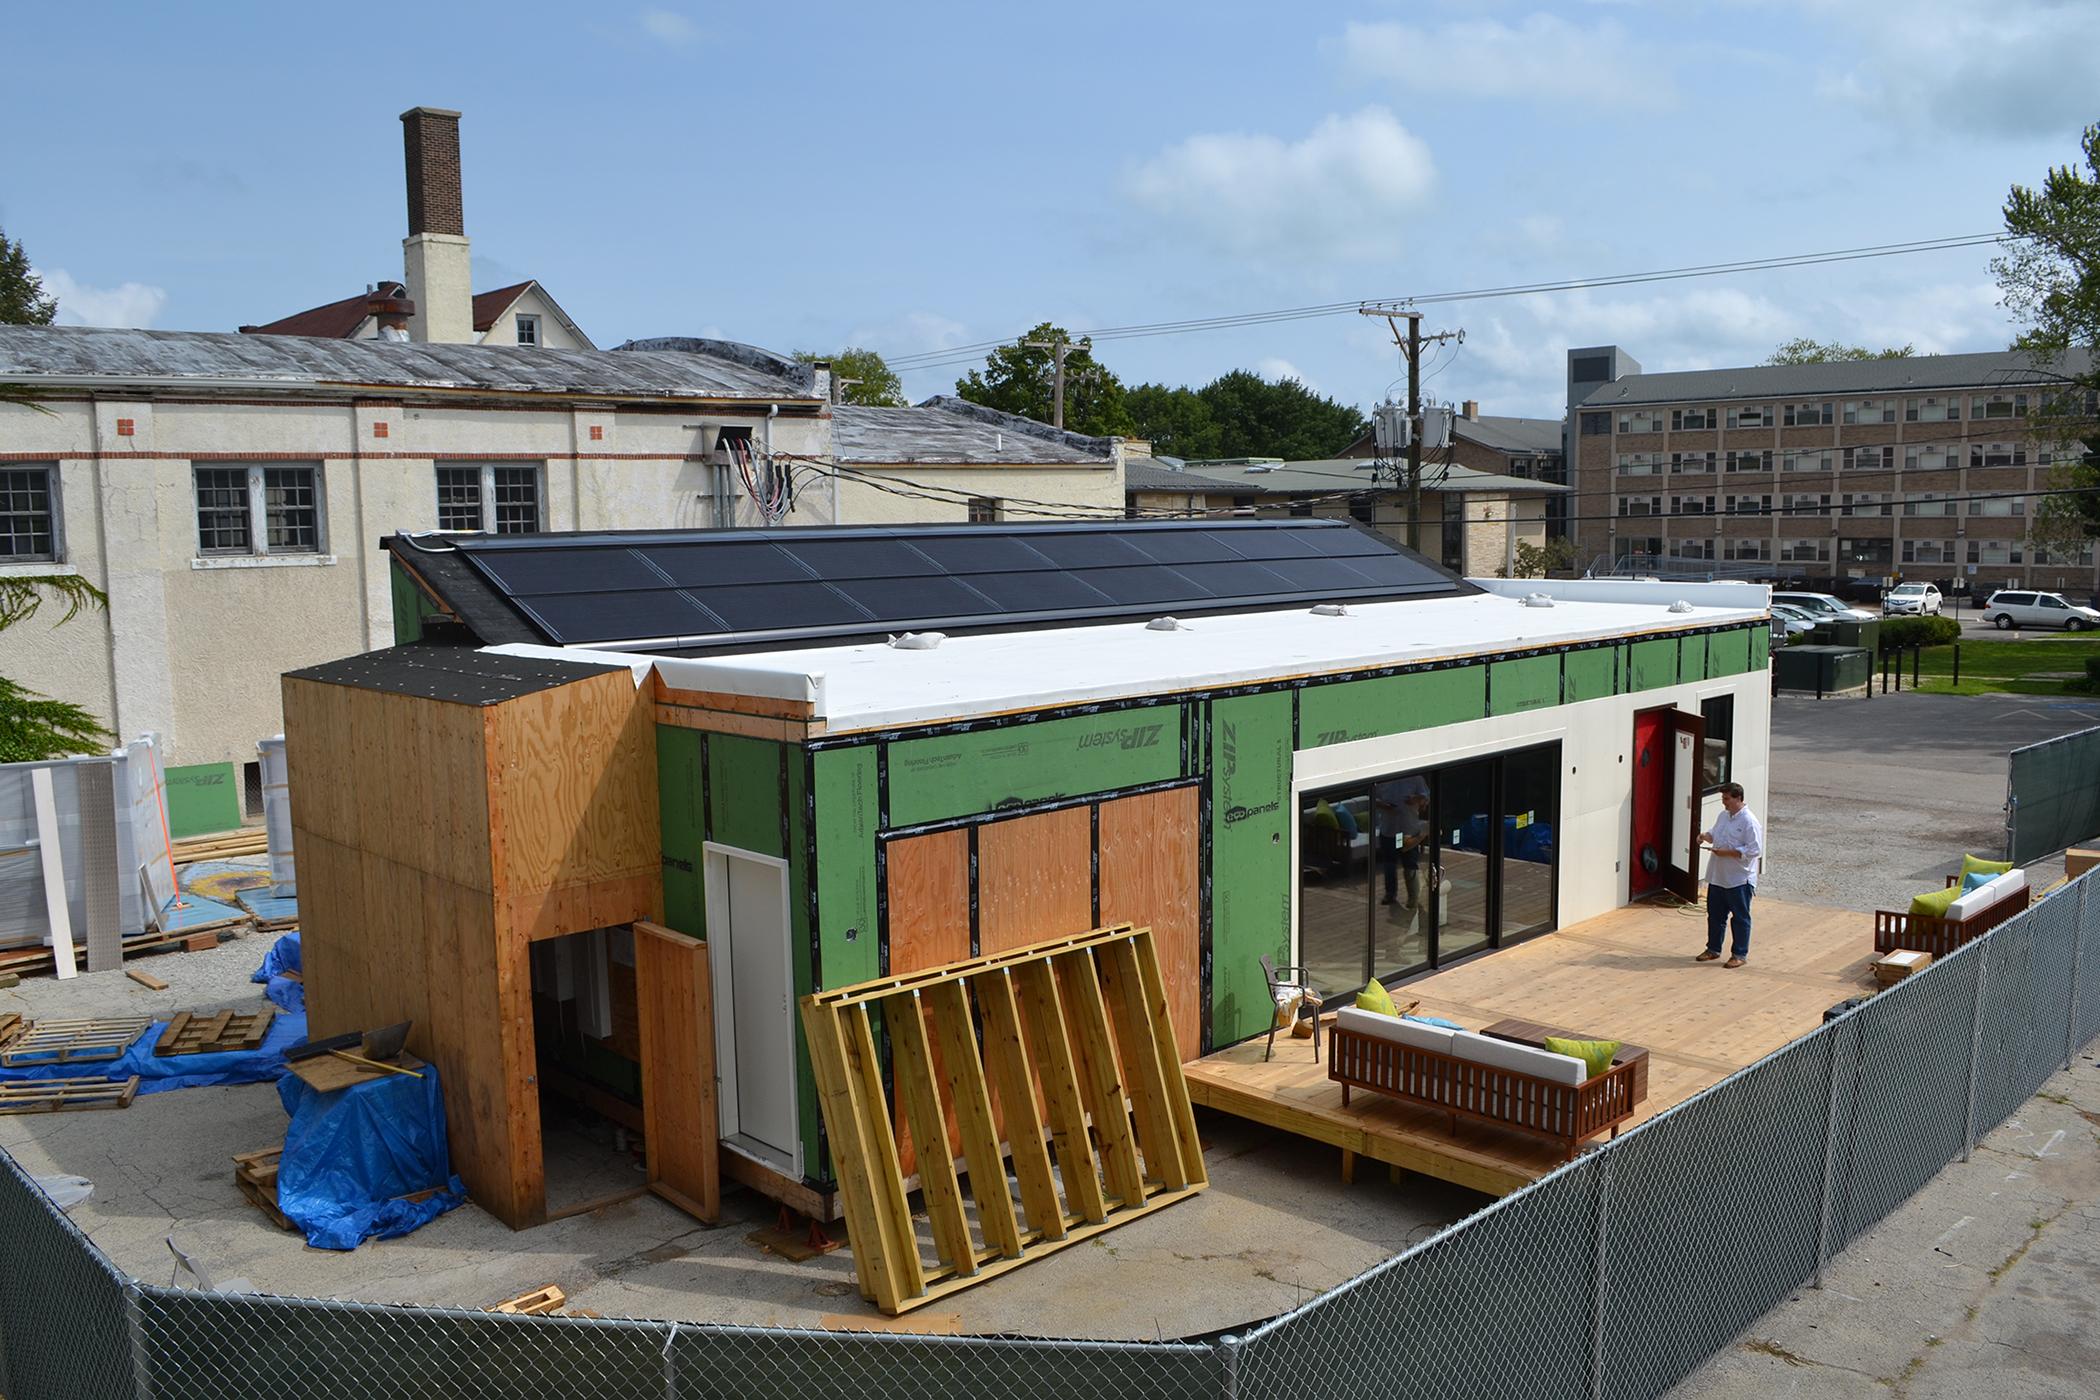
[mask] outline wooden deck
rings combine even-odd
[[[1692,960],[1704,945],[1705,911],[1637,904],[1397,988],[1394,999],[1475,1029],[1507,1017],[1521,1018],[1648,1047],[1651,1064],[1649,1094],[1634,1119],[1640,1122],[1815,1028],[1830,1004],[1873,991],[1871,916],[1758,898],[1751,962],[1737,970]],[[1442,1113],[1413,1109],[1373,1093],[1357,1093],[1348,1108],[1307,1042],[1278,1036],[1274,1060],[1264,1065],[1259,1037],[1184,1066],[1193,1102],[1343,1149],[1345,1172],[1353,1154],[1497,1195],[1505,1195],[1558,1166],[1559,1152],[1545,1140],[1481,1125],[1459,1124],[1455,1133]]]

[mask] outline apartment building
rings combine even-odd
[[[1570,516],[1583,559],[1645,573],[1747,576],[1825,581],[1915,579],[1981,595],[2007,585],[2048,588],[2085,596],[2100,586],[2092,542],[2071,550],[2039,548],[2028,536],[2035,496],[2067,454],[2083,450],[2045,410],[2060,402],[2062,375],[2017,351],[1646,374],[1617,346],[1572,349],[1567,357],[1575,492]],[[2079,404],[2080,416],[2090,425],[2093,405]]]

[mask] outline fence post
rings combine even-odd
[[[2081,878],[2077,883],[2078,896],[2070,982],[2069,1009],[2063,1070],[2069,1071],[2078,1048],[2079,1002],[2079,984],[2083,945],[2086,933],[2087,899],[2090,882]]]
[[[677,1376],[677,1366],[675,1352],[675,1342],[680,1324],[674,1320],[671,1324],[662,1347],[664,1394],[667,1400],[676,1400],[680,1393]]]
[[[1239,1393],[1239,1351],[1243,1343],[1241,1338],[1233,1333],[1221,1337],[1219,1344],[1222,1354],[1222,1376],[1224,1384],[1223,1393],[1224,1400],[1235,1400]]]
[[[1920,674],[1920,664],[1922,652],[1922,644],[1912,647],[1912,682],[1913,690],[1918,689]]]
[[[1977,1096],[1981,1046],[1981,1010],[1989,965],[1987,943],[1977,948],[1978,969],[1972,1006],[1972,1034],[1971,1055],[1967,1083],[1967,1101],[1964,1142],[1961,1161],[1970,1162],[1977,1136]]]
[[[133,1391],[139,1400],[150,1400],[152,1390],[148,1359],[149,1355],[143,1327],[140,1286],[136,1280],[127,1280],[123,1290],[127,1332],[129,1336],[132,1363]]]
[[[1602,1400],[1604,1393],[1604,1327],[1607,1310],[1608,1281],[1606,1267],[1609,1211],[1614,1153],[1609,1148],[1598,1153],[1598,1192],[1594,1246],[1593,1281],[1593,1309],[1590,1400]]]
[[[1844,1033],[1845,1018],[1841,1017],[1826,1035],[1830,1045],[1825,1143],[1820,1211],[1817,1233],[1817,1243],[1812,1286],[1819,1289],[1823,1286],[1823,1269],[1830,1252],[1829,1239],[1835,1184],[1835,1145],[1839,1091],[1840,1041]]]

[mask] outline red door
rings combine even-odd
[[[1638,899],[1663,889],[1669,858],[1666,848],[1670,834],[1667,801],[1671,768],[1667,707],[1636,713],[1633,750],[1630,898]]]

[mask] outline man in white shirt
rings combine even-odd
[[[1748,959],[1751,930],[1751,902],[1762,857],[1762,827],[1756,816],[1747,809],[1741,784],[1729,782],[1720,789],[1724,813],[1699,840],[1710,852],[1707,897],[1708,919],[1707,947],[1695,960],[1703,962],[1720,959],[1725,926],[1733,922],[1732,945],[1724,968],[1740,968]]]

